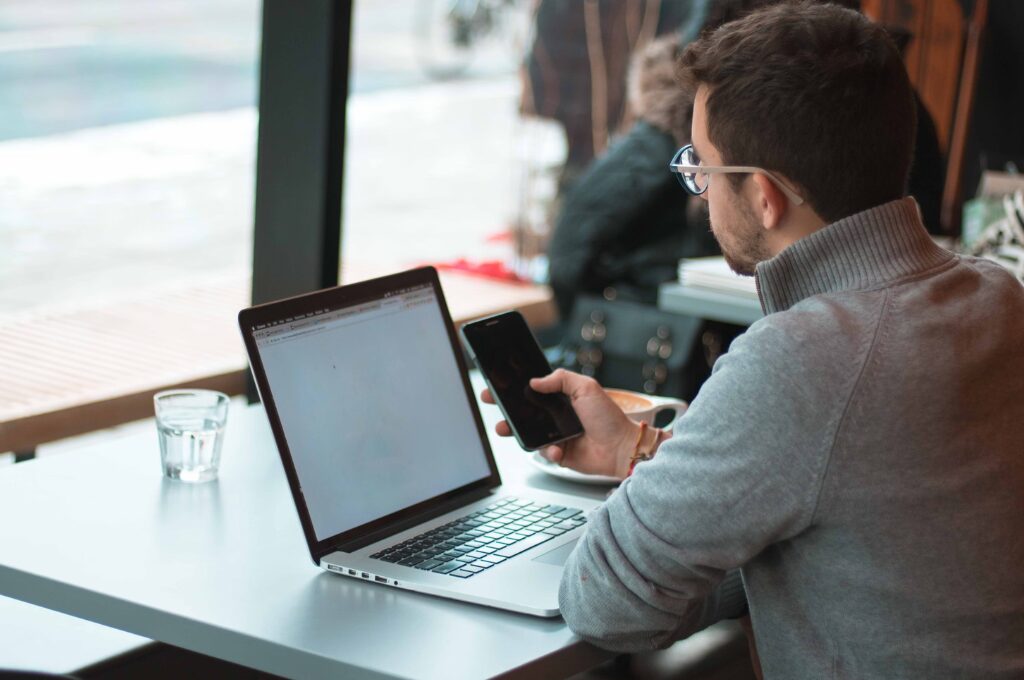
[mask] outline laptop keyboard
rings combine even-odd
[[[485,508],[373,554],[371,558],[461,578],[468,578],[506,560],[584,524],[586,520],[580,509],[554,505],[546,505],[515,498],[504,498]]]

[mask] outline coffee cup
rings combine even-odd
[[[630,419],[636,422],[643,422],[653,426],[658,415],[664,411],[673,411],[673,416],[669,427],[685,412],[688,406],[687,402],[676,399],[645,394],[627,390],[606,388],[605,392]]]

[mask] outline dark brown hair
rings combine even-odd
[[[764,7],[776,4],[785,0],[711,0],[708,5],[701,33],[711,31],[726,23],[733,21]],[[818,0],[818,2],[826,2],[857,11],[861,9],[861,0]]]
[[[753,165],[780,173],[797,184],[802,195],[822,218],[830,222],[904,196],[911,161],[916,122],[916,112],[911,85],[897,49],[884,30],[856,12],[833,5],[802,1],[782,3],[755,12],[706,34],[686,48],[679,62],[680,79],[693,90],[702,85],[708,86],[707,115],[708,136],[727,164]]]

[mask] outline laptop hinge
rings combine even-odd
[[[404,520],[396,522],[365,536],[336,544],[326,551],[324,555],[334,551],[353,552],[385,538],[428,521],[488,496],[493,492],[494,488],[482,488],[462,495],[457,498],[445,502],[430,510]]]

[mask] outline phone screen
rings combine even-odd
[[[462,332],[480,369],[514,434],[523,448],[533,450],[581,434],[583,428],[567,396],[563,394],[541,394],[529,387],[530,378],[546,376],[551,372],[550,365],[522,316],[517,312],[510,312],[464,325]]]

